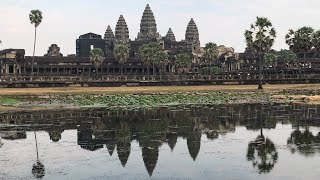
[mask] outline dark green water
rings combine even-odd
[[[36,177],[44,179],[145,179],[242,179],[246,180],[255,179],[318,179],[320,175],[320,106],[310,105],[275,105],[232,105],[205,107],[165,107],[147,110],[117,111],[94,110],[72,111],[51,111],[31,113],[0,114],[0,133],[2,137],[0,152],[0,179],[36,179]],[[36,134],[40,165],[34,166],[37,161],[37,153],[35,136]]]

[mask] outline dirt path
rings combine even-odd
[[[77,94],[123,94],[140,93],[173,92],[198,92],[221,91],[252,91],[257,90],[257,85],[216,85],[214,86],[153,86],[141,87],[143,86],[135,87],[73,87],[51,88],[0,88],[0,96],[33,96],[54,94],[58,95]],[[320,90],[320,84],[314,84],[310,85],[302,84],[291,84],[289,85],[265,85],[264,87],[266,92],[275,91],[280,91],[286,89],[311,89]]]

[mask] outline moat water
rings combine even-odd
[[[0,133],[1,137],[0,158],[0,178],[5,180],[34,179],[40,178],[45,179],[74,180],[121,179],[241,179],[247,180],[266,179],[318,179],[320,175],[320,106],[312,105],[261,105],[252,105],[197,106],[183,107],[163,107],[155,109],[137,110],[105,110],[101,109],[76,111],[48,111],[29,113],[8,113],[0,114]]]

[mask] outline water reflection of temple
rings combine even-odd
[[[231,105],[227,106],[189,107],[175,107],[146,110],[119,111],[97,110],[73,111],[55,111],[9,114],[11,113],[0,114],[0,132],[24,132],[24,135],[18,135],[22,138],[26,138],[26,131],[47,131],[52,142],[57,142],[62,138],[64,130],[73,129],[77,129],[77,142],[80,147],[87,150],[95,151],[106,147],[111,157],[116,153],[122,166],[126,166],[131,152],[131,142],[136,140],[141,148],[142,156],[145,166],[150,176],[152,175],[156,167],[159,156],[159,150],[161,146],[166,145],[173,151],[179,138],[185,139],[188,151],[192,160],[196,161],[201,148],[201,139],[203,134],[210,140],[215,140],[222,134],[231,133],[235,131],[236,126],[244,126],[251,130],[258,130],[261,128],[275,128],[277,123],[292,123],[294,128],[299,124],[299,126],[306,124],[317,126],[320,125],[318,118],[318,114],[320,106],[302,105],[277,105],[273,106],[265,105]]]

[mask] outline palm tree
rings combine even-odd
[[[155,63],[159,68],[160,78],[162,75],[162,73],[160,72],[164,71],[165,67],[167,66],[169,62],[168,57],[168,53],[165,51],[160,51],[156,54],[155,58],[156,62]]]
[[[42,12],[39,10],[31,10],[31,11],[29,15],[30,23],[34,25],[35,29],[34,41],[33,54],[32,62],[31,67],[31,76],[33,77],[34,60],[36,44],[37,31],[37,27],[41,24],[43,18],[42,16]],[[31,79],[32,81],[32,78]]]
[[[296,31],[290,29],[288,34],[285,36],[286,40],[286,42],[289,46],[290,50],[291,50],[296,53],[303,53],[304,68],[306,65],[306,53],[310,51],[313,46],[313,42],[314,30],[312,27],[306,27],[306,26],[301,28]]]
[[[114,50],[114,56],[117,60],[119,63],[121,67],[120,66],[121,77],[122,79],[123,73],[123,65],[129,58],[129,48],[127,44],[124,44],[120,43],[122,44],[117,44]]]
[[[204,50],[205,51],[204,55],[206,59],[207,63],[208,61],[211,67],[213,62],[213,61],[218,58],[219,50],[218,52],[217,45],[214,43],[210,42],[206,44]]]
[[[90,55],[90,59],[95,68],[95,72],[97,75],[98,71],[98,67],[103,63],[104,58],[104,54],[102,49],[98,48],[95,48],[91,50]]]
[[[277,60],[277,56],[273,53],[266,53],[264,57],[264,64],[268,66],[268,67],[272,66],[272,68],[274,68],[276,60]]]
[[[140,58],[147,67],[147,74],[149,77],[149,67],[151,63],[152,53],[152,51],[148,45],[149,44],[146,44],[142,45],[139,49],[139,56]]]
[[[155,75],[156,71],[155,65],[157,64],[157,59],[158,53],[163,51],[163,50],[160,44],[156,42],[151,42],[153,43],[146,44],[141,46],[139,50],[139,55],[142,61],[147,65],[148,71],[148,76],[149,74],[149,67],[151,63],[153,67],[153,75]]]
[[[246,41],[247,46],[254,54],[259,60],[259,84],[258,89],[263,89],[262,82],[262,65],[265,53],[269,52],[274,43],[276,36],[276,32],[272,25],[271,21],[264,17],[257,17],[257,19],[255,23],[251,25],[250,29],[245,31],[245,34],[244,34]]]
[[[188,70],[191,67],[192,63],[192,59],[190,55],[186,54],[178,54],[176,57],[176,59],[175,64],[179,71],[184,71],[184,72]]]

